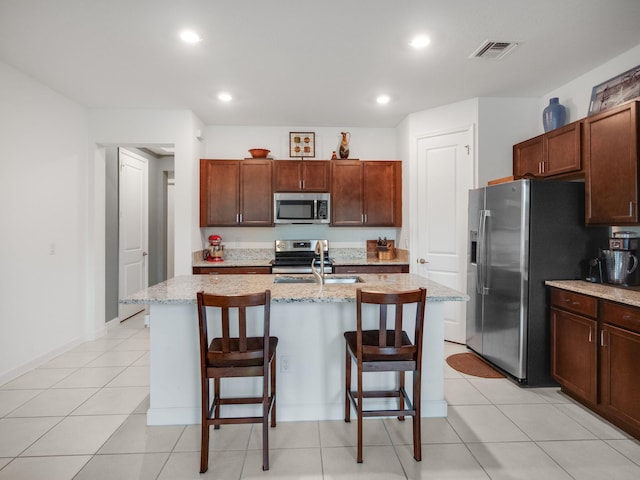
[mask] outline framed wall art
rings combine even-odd
[[[640,65],[593,87],[589,108],[588,115],[591,115],[615,106],[639,96],[640,96]]]
[[[315,132],[289,132],[289,156],[293,158],[315,158]]]

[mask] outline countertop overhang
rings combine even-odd
[[[546,285],[599,298],[633,306],[640,307],[640,289],[636,288],[631,288],[619,287],[607,284],[593,283],[582,280],[553,280],[544,282]]]
[[[424,286],[427,290],[427,302],[466,301],[470,298],[467,295],[415,274],[358,274],[363,283],[322,285],[314,284],[274,284],[275,275],[226,275],[222,276],[206,275],[189,275],[179,276],[150,287],[119,301],[124,304],[191,304],[196,302],[196,292],[202,291],[224,295],[236,295],[271,290],[272,303],[320,303],[355,302],[356,289],[370,290],[386,292],[416,289]],[[337,277],[341,275],[331,275]]]

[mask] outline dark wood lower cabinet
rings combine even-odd
[[[192,274],[208,274],[213,275],[236,274],[271,274],[271,267],[265,267],[259,266],[261,267],[192,267]]]
[[[601,332],[600,403],[609,413],[627,424],[632,425],[636,431],[640,433],[640,334],[628,331],[608,324],[603,324]]]
[[[333,271],[336,274],[355,274],[360,273],[365,274],[388,273],[409,273],[409,264],[400,264],[398,265],[348,265],[334,266]]]
[[[551,308],[551,341],[553,346],[551,363],[552,375],[563,387],[570,390],[577,396],[592,404],[597,403],[597,322],[591,319],[553,308]]]
[[[552,375],[560,384],[563,391],[636,438],[640,440],[640,308],[558,289],[552,287],[550,316],[551,328]],[[571,309],[594,318],[573,313]]]

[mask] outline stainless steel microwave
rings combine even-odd
[[[274,196],[274,222],[277,224],[326,224],[330,223],[330,193],[276,193]]]

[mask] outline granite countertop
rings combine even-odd
[[[616,302],[633,306],[640,307],[640,289],[633,289],[618,287],[606,284],[594,283],[581,280],[554,280],[545,282],[546,285],[559,288],[566,290],[591,296]]]
[[[196,275],[179,276],[148,288],[121,300],[122,304],[191,304],[196,302],[196,292],[202,291],[226,295],[234,295],[262,291],[270,289],[273,303],[314,303],[355,302],[355,293],[357,288],[380,291],[398,291],[427,287],[427,302],[466,301],[469,297],[465,294],[454,290],[415,274],[359,274],[364,283],[352,284],[333,284],[321,286],[317,284],[273,284],[276,275],[226,275],[222,276]]]

